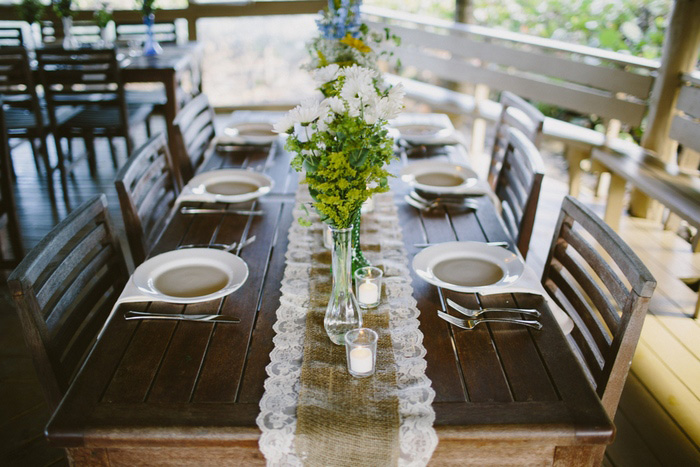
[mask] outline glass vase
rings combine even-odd
[[[162,48],[154,38],[154,33],[153,29],[155,20],[155,15],[153,13],[144,16],[143,20],[146,27],[146,36],[143,47],[143,56],[154,56],[158,55],[162,52]]]
[[[331,227],[332,241],[332,289],[324,320],[324,327],[331,341],[338,345],[344,345],[344,336],[347,331],[362,327],[362,320],[359,307],[353,292],[352,285],[351,263],[352,251],[351,244],[353,228],[337,229]]]
[[[78,47],[77,39],[73,36],[72,32],[73,18],[69,16],[62,18],[63,34],[62,48],[67,49],[73,49]]]
[[[353,221],[352,228],[352,273],[363,267],[371,266],[371,263],[365,258],[361,248],[360,236],[361,230],[361,212],[358,211]]]

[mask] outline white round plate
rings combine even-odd
[[[411,163],[407,165],[402,169],[400,174],[402,181],[417,189],[430,193],[439,194],[458,194],[475,186],[478,181],[477,175],[472,169],[467,166],[444,161],[437,161],[428,160]]]
[[[443,126],[431,124],[405,124],[395,126],[404,140],[411,144],[433,144],[452,135],[454,130],[453,128],[447,128]]]
[[[213,196],[214,200],[218,202],[238,203],[251,200],[266,194],[271,191],[274,185],[274,181],[266,175],[261,173],[243,169],[223,169],[201,173],[195,176],[187,183],[187,188],[195,195],[206,195]]]
[[[429,283],[441,287],[458,292],[475,293],[486,287],[502,286],[511,284],[523,274],[524,266],[521,259],[515,254],[499,246],[491,246],[481,242],[446,242],[425,248],[414,257],[412,266],[417,275]]]
[[[152,257],[137,267],[133,275],[133,281],[140,291],[156,300],[174,303],[196,303],[216,299],[232,293],[244,284],[248,276],[248,266],[240,257],[224,251],[206,248],[192,248],[171,251]]]
[[[224,130],[225,135],[239,141],[244,144],[257,144],[262,145],[271,143],[277,139],[278,134],[273,131],[273,126],[271,123],[263,122],[253,122],[249,123],[238,123],[227,126]]]

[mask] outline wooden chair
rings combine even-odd
[[[56,147],[59,157],[63,157],[61,139],[78,137],[85,141],[89,166],[92,174],[96,174],[96,160],[94,142],[94,137],[104,137],[108,139],[114,167],[119,167],[113,144],[113,138],[122,137],[126,139],[127,155],[133,151],[133,141],[130,131],[132,125],[145,124],[147,134],[150,134],[149,117],[153,110],[151,105],[126,106],[125,93],[115,49],[85,49],[69,50],[61,48],[45,48],[36,51],[39,67],[39,73],[44,89],[51,126],[56,142]],[[67,107],[78,108],[81,110],[64,122],[59,122],[56,117],[58,110]]]
[[[49,157],[47,142],[47,137],[50,132],[47,112],[43,109],[37,93],[33,75],[30,66],[27,50],[21,46],[16,47],[0,47],[0,92],[5,100],[5,112],[6,128],[10,138],[27,139],[30,143],[34,156],[37,173],[41,174],[46,170],[50,195],[54,197],[53,178],[53,171],[57,169],[61,172],[61,181],[66,193],[66,178],[62,162],[62,154],[59,154],[59,162],[56,166],[52,166]],[[63,124],[72,115],[72,111],[66,107],[57,112],[55,117],[58,125]],[[42,169],[39,159],[43,160],[44,169]]]
[[[165,135],[161,133],[152,138],[144,145],[135,151],[117,175],[115,182],[133,261],[136,266],[143,262],[165,227],[173,213],[173,208],[180,189],[169,152]]]
[[[53,229],[27,256],[8,278],[8,285],[16,303],[25,338],[31,353],[50,408],[54,411],[93,345],[99,332],[129,277],[123,255],[108,215],[105,195],[100,195],[76,209]]]
[[[201,94],[186,105],[178,114],[174,121],[176,145],[179,149],[178,154],[174,155],[176,169],[182,182],[187,183],[215,150],[214,143],[216,136],[214,123],[215,113],[205,94]]]
[[[571,318],[575,325],[569,340],[584,369],[596,390],[609,417],[613,419],[641,331],[646,313],[656,282],[646,267],[637,256],[609,226],[574,198],[567,196],[563,201],[559,218],[542,277],[543,286],[559,305]]]
[[[23,257],[24,253],[17,214],[12,185],[11,169],[10,162],[10,151],[6,128],[3,107],[3,101],[0,97],[0,226],[4,231],[0,237],[0,268],[15,267]]]
[[[544,171],[544,164],[537,148],[521,131],[510,126],[507,130],[507,143],[504,153],[503,162],[496,181],[495,192],[501,202],[501,214],[507,229],[511,235],[524,258],[526,258],[529,247]]]
[[[508,91],[503,91],[500,98],[501,110],[500,116],[495,129],[495,136],[492,148],[492,155],[487,178],[491,188],[495,190],[497,180],[503,161],[504,152],[508,142],[507,128],[511,127],[519,129],[538,149],[542,138],[542,133],[545,117],[539,110],[520,97]]]

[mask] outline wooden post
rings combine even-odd
[[[700,45],[700,28],[698,24],[700,17],[700,0],[675,0],[668,28],[664,40],[661,62],[651,95],[647,127],[642,142],[642,146],[657,153],[664,161],[668,162],[672,155],[670,150],[671,146],[668,136],[679,89],[679,78],[682,73],[692,70],[696,62],[698,49]],[[636,190],[632,196],[630,207],[630,214],[641,217],[646,217],[650,207],[650,199]]]
[[[473,4],[471,0],[455,0],[455,21],[462,23],[471,23],[473,18]]]

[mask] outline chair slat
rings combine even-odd
[[[77,244],[71,250],[64,258],[63,260],[49,276],[40,286],[37,292],[37,301],[42,308],[45,307],[60,287],[86,258],[91,251],[98,247],[102,247],[102,242],[105,238],[104,226],[99,224]],[[46,316],[45,318],[50,327],[54,320],[51,316]]]
[[[629,297],[629,293],[626,288],[623,282],[597,251],[589,244],[576,232],[571,230],[570,226],[563,224],[561,232],[561,237],[582,256],[583,259],[594,269],[621,309],[624,307]],[[619,317],[615,314],[615,322],[619,325]]]
[[[595,327],[600,331],[600,335],[604,338],[604,343],[598,342],[599,348],[605,348],[609,347],[611,341],[610,336],[615,334],[618,331],[620,319],[613,305],[607,298],[600,287],[596,282],[575,260],[568,252],[565,245],[560,242],[555,249],[554,257],[558,262],[572,277],[579,287],[592,303],[607,328],[605,330],[598,319],[593,316],[596,313],[587,305],[587,301],[582,303],[580,309],[584,306],[586,311],[590,312],[595,321],[586,321],[589,328]]]

